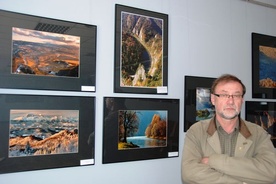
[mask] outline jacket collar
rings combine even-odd
[[[250,137],[251,135],[251,134],[246,125],[244,121],[239,117],[239,132],[246,138]],[[207,132],[209,135],[213,135],[215,132],[216,131],[217,131],[216,123],[215,122],[216,116],[214,116],[210,121],[209,128],[208,126]]]

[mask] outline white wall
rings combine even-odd
[[[96,97],[96,138],[95,165],[91,166],[54,169],[7,174],[0,175],[0,184],[37,183],[43,184],[50,183],[65,183],[70,184],[85,183],[103,184],[107,183],[158,184],[181,184],[180,163],[182,157],[142,161],[110,164],[102,164],[102,136],[103,96],[153,97],[158,97],[154,95],[126,94],[113,94],[114,33],[114,17],[115,3],[169,14],[169,68],[168,95],[157,95],[161,98],[180,98],[180,155],[181,155],[185,134],[183,130],[183,121],[184,101],[183,97],[184,87],[184,75],[189,75],[211,77],[216,77],[223,73],[233,73],[243,80],[248,89],[245,99],[252,100],[251,95],[251,31],[276,36],[276,10],[248,3],[242,0],[134,0],[79,0],[75,1],[61,0],[49,0],[45,1],[29,0],[0,0],[0,9],[71,21],[97,25],[97,66],[96,93],[91,95]],[[0,93],[7,92],[0,89]]]

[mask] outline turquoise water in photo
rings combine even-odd
[[[127,137],[127,142],[132,142],[134,144],[139,146],[139,148],[158,147],[163,147],[167,146],[166,140],[162,140],[156,139],[147,138],[146,136],[135,136],[133,137]]]

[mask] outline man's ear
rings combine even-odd
[[[210,98],[212,105],[215,105],[215,95],[211,94]]]

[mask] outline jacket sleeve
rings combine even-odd
[[[205,133],[199,131],[200,127],[195,127],[194,125],[193,129],[191,126],[190,128],[187,132],[185,137],[185,141],[183,149],[182,162],[181,169],[182,179],[184,183],[195,184],[205,184],[209,183],[216,184],[242,184],[241,180],[239,180],[229,175],[212,168],[208,165],[200,163],[201,160],[203,156],[202,147],[201,142],[200,144],[201,139],[205,138],[201,136]]]
[[[270,135],[265,131],[261,130],[257,132],[257,137],[252,140],[257,143],[250,145],[253,147],[249,148],[254,150],[252,156],[240,157],[230,157],[226,155],[218,154],[211,155],[209,158],[209,165],[214,169],[220,172],[225,173],[231,176],[247,183],[254,184],[274,183],[276,180],[276,156],[275,149],[270,139]]]

